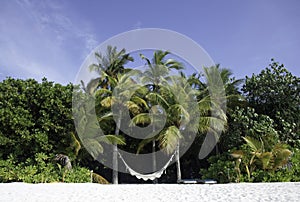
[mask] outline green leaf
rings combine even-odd
[[[133,124],[137,124],[135,125],[142,124],[150,124],[151,122],[151,118],[148,113],[141,113],[137,115],[131,119],[130,126],[133,126]]]
[[[270,162],[272,158],[273,157],[271,152],[265,152],[261,154],[260,153],[259,158],[262,163],[263,167],[263,169],[267,169],[267,166],[268,168]]]
[[[263,147],[262,142],[255,139],[251,137],[247,136],[248,137],[242,137],[250,147],[253,153],[254,152],[258,152],[262,151]]]
[[[178,128],[174,126],[170,126],[165,130],[161,132],[158,138],[159,142],[159,145],[161,149],[168,154],[170,154],[174,152],[178,143],[181,138],[183,138]]]
[[[106,135],[98,137],[95,139],[99,141],[99,142],[103,142],[109,144],[115,144],[122,145],[126,145],[124,137],[120,135]]]

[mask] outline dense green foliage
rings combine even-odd
[[[249,180],[247,172],[244,167],[239,171],[236,166],[236,160],[228,153],[224,153],[221,155],[212,156],[207,160],[210,164],[209,169],[201,169],[200,171],[204,179],[217,179],[219,183],[238,182],[300,182],[300,166],[299,168],[300,162],[300,154],[299,149],[295,149],[290,159],[288,164],[277,170],[273,171],[257,168],[251,171],[251,176]]]
[[[182,64],[170,58],[169,52],[155,51],[152,60],[140,55],[148,68],[145,72],[136,71],[133,78],[127,75],[129,69],[123,66],[134,59],[122,49],[119,53],[116,48],[108,47],[107,55],[97,54],[98,63],[91,66],[90,70],[98,73],[99,77],[78,88],[79,95],[83,97],[91,96],[96,106],[86,110],[83,105],[76,108],[82,115],[85,125],[76,132],[72,115],[72,98],[74,87],[71,83],[65,86],[44,80],[40,83],[32,79],[25,80],[8,78],[0,82],[0,182],[11,182],[16,181],[33,183],[56,182],[89,182],[108,183],[105,178],[118,183],[118,172],[108,168],[94,159],[101,157],[108,161],[112,161],[114,167],[118,167],[117,148],[133,153],[148,153],[162,149],[168,155],[180,151],[179,142],[185,144],[190,132],[197,133],[195,141],[181,158],[176,158],[177,164],[168,168],[167,173],[160,178],[158,182],[174,182],[181,178],[212,178],[222,183],[235,182],[253,182],[300,181],[300,83],[300,79],[289,72],[283,66],[272,60],[270,67],[265,69],[259,74],[246,77],[245,81],[233,78],[230,70],[220,68],[220,66],[205,68],[206,82],[204,82],[201,75],[186,75],[180,72],[183,68]],[[158,117],[163,110],[152,106],[161,105],[167,114],[166,122],[161,131],[151,138],[141,140],[130,137],[116,126],[135,124],[140,127],[146,127],[153,122],[153,132],[162,122]],[[209,82],[213,82],[212,72],[219,72],[224,84],[226,94],[218,93],[227,100],[227,113],[218,108],[216,117],[211,117],[212,111],[211,104],[224,104],[209,95]],[[219,142],[210,156],[203,160],[197,159],[207,131],[222,132]],[[73,168],[69,171],[53,160],[58,152],[70,157]],[[123,117],[122,110],[127,109],[133,122],[129,123],[120,118],[116,123],[113,118],[112,105],[120,108],[118,116]],[[126,174],[119,174],[121,182],[142,182]],[[202,114],[198,121],[195,117],[194,110],[190,110],[192,100],[196,102],[195,108]],[[114,152],[103,156],[106,146],[113,144]],[[104,135],[100,137],[94,126],[100,123]],[[134,79],[138,77],[147,84],[143,86],[138,84]],[[89,112],[95,111],[98,119],[90,119]],[[174,69],[177,75],[169,75],[170,69]],[[153,156],[153,168],[157,164]],[[128,94],[131,89],[135,89],[134,93]],[[89,151],[82,146],[89,145]],[[225,128],[218,127],[225,124]],[[184,80],[190,85],[185,85]],[[120,93],[114,94],[114,90]],[[126,98],[126,102],[121,101]]]
[[[76,166],[70,171],[63,169],[59,164],[55,164],[49,160],[49,158],[43,153],[37,153],[34,160],[28,159],[24,162],[18,163],[12,156],[6,160],[0,160],[0,182],[13,182],[18,181],[16,182],[37,183],[62,182],[72,182],[76,183],[89,182],[91,181],[90,172],[87,168],[80,167]]]
[[[9,78],[0,83],[0,140],[2,146],[0,149],[0,157],[6,159],[11,154],[15,160],[22,162],[29,158],[35,157],[35,153],[42,152],[48,155],[63,152],[70,156],[72,151],[67,151],[63,148],[69,148],[71,143],[71,133],[74,132],[73,122],[71,114],[72,92],[73,88],[71,84],[64,86],[43,80],[42,84],[32,79],[27,80],[13,79]]]
[[[285,67],[272,59],[270,66],[257,75],[252,75],[252,77],[246,77],[245,84],[242,89],[249,104],[251,106],[260,114],[267,115],[274,120],[276,128],[280,134],[280,140],[285,142],[293,146],[300,147],[300,104],[300,78],[292,75]]]
[[[274,125],[274,121],[267,115],[259,114],[253,108],[249,107],[242,108],[237,106],[230,115],[229,113],[228,130],[220,137],[220,143],[221,151],[227,152],[229,149],[236,148],[243,144],[243,140],[242,137],[251,136],[257,138],[263,137],[267,135],[272,135],[273,141],[278,141],[279,137]]]
[[[246,77],[245,83],[242,88],[243,94],[246,101],[246,105],[235,108],[234,112],[229,115],[228,129],[220,139],[221,150],[224,152],[221,156],[213,156],[207,161],[211,164],[208,169],[201,169],[204,178],[212,178],[216,179],[220,182],[260,182],[289,181],[299,181],[299,147],[300,135],[299,130],[300,116],[300,78],[292,75],[284,66],[276,62],[272,59],[270,67],[262,70],[260,74],[250,77]],[[227,168],[227,175],[224,174]]]
[[[0,182],[20,181],[37,183],[40,182],[56,182],[60,181],[71,182],[90,182],[90,173],[88,169],[75,165],[71,172],[65,172],[63,168],[53,161],[55,154],[63,153],[69,156],[76,165],[76,159],[78,147],[76,143],[75,130],[71,111],[72,109],[72,97],[73,85],[71,84],[64,86],[50,82],[45,79],[40,83],[32,79],[24,80],[9,78],[0,83],[0,178]]]

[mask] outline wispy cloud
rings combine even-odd
[[[1,46],[0,53],[0,68],[5,68],[2,72],[8,76],[14,76],[33,77],[39,79],[44,76],[54,81],[65,83],[73,80],[75,73],[70,74],[71,67],[77,69],[85,57],[98,43],[92,29],[85,24],[87,23],[80,24],[66,15],[66,9],[63,4],[48,0],[40,1],[22,0],[18,0],[14,2],[6,3],[0,13],[0,42]]]
[[[31,15],[36,22],[40,29],[45,32],[51,32],[56,35],[57,41],[62,43],[70,38],[76,38],[81,40],[85,43],[85,47],[88,51],[95,47],[98,43],[95,36],[91,31],[89,27],[79,25],[71,19],[66,15],[64,14],[66,9],[61,3],[62,2],[57,2],[50,0],[33,1],[27,0],[16,0],[28,13],[29,11]]]

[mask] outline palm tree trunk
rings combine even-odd
[[[156,172],[156,153],[155,155],[156,149],[156,144],[155,139],[153,139],[152,144],[152,164],[153,172]],[[153,130],[152,132],[155,132],[155,126],[153,123],[153,127],[152,131]],[[154,179],[153,182],[155,184],[157,183],[157,179]]]
[[[152,159],[153,165],[152,163],[153,168],[153,172],[157,171],[156,170],[156,156],[155,151],[156,143],[154,139],[152,142]],[[157,183],[157,179],[154,179],[153,182],[155,185]]]
[[[113,177],[112,175],[113,181],[112,179],[113,183],[114,184],[118,184],[118,156],[116,155],[118,155],[117,151],[118,153],[118,148],[116,144],[114,142],[113,147]]]
[[[118,147],[116,143],[114,143],[113,146],[113,174],[112,178],[113,184],[118,184]],[[119,115],[118,119],[119,117],[117,124],[116,123],[115,135],[119,135],[119,131],[121,123],[121,109]]]
[[[177,170],[177,182],[181,181],[181,174],[180,163],[179,148],[179,141],[178,141],[176,149],[176,156],[175,154],[176,158]]]

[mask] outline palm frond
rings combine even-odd
[[[98,87],[99,86],[100,78],[94,78],[96,79],[91,79],[91,82],[90,80],[86,87],[86,92],[90,94],[91,95],[93,95]]]
[[[143,106],[147,111],[149,108],[149,107],[146,101],[140,97],[137,96],[133,96],[131,99],[133,102],[140,106]]]
[[[173,59],[169,59],[167,60],[166,60],[164,64],[168,67],[168,68],[173,69],[179,70],[184,69],[183,65],[179,62]]]
[[[160,104],[161,104],[165,106],[169,106],[168,102],[160,95],[156,93],[150,93],[145,97],[153,103]]]
[[[100,142],[103,142],[107,144],[111,144],[126,145],[125,138],[123,136],[119,135],[102,135],[104,136],[96,137],[95,139]]]
[[[171,126],[164,130],[160,133],[160,134],[158,138],[159,142],[159,146],[165,153],[170,154],[174,152],[179,141],[182,137],[180,130],[175,126]]]
[[[265,152],[261,154],[260,154],[258,158],[260,159],[260,161],[262,164],[263,169],[267,169],[267,166],[268,168],[270,162],[272,158],[273,157],[272,152]]]
[[[105,114],[98,117],[98,122],[101,123],[103,121],[112,120],[113,118],[113,113],[111,112],[107,112],[109,113],[105,113]]]
[[[274,158],[273,166],[273,170],[277,170],[276,169],[281,167],[287,164],[289,159],[292,154],[292,153],[289,149],[285,148],[285,145],[284,145],[280,143],[276,144],[273,150]]]
[[[140,124],[144,125],[146,124],[150,124],[151,122],[151,118],[148,113],[141,113],[139,114],[138,114],[131,119],[130,127],[131,125],[132,127],[134,123],[136,125]]]
[[[209,131],[210,129],[216,131],[216,132],[220,132],[225,130],[225,127],[227,122],[222,119],[216,118],[218,117],[206,116],[200,116],[199,121],[199,132],[201,132],[201,133]]]
[[[79,151],[81,148],[81,144],[79,140],[77,138],[75,134],[76,133],[71,132],[72,144],[73,148],[74,146],[75,152],[75,156],[78,156]]]
[[[112,96],[104,98],[101,102],[101,104],[103,107],[110,108],[115,102],[115,101],[114,97],[110,97]]]
[[[182,105],[178,104],[173,104],[175,105],[170,106],[168,109],[169,114],[177,119],[180,118],[180,124],[181,122],[188,123],[190,119],[190,114],[188,112]]]
[[[247,137],[242,137],[246,142],[249,147],[251,148],[252,152],[256,152],[254,153],[261,152],[263,150],[263,146],[262,141],[256,140],[256,139],[249,136],[245,136]]]
[[[142,109],[140,109],[142,108],[138,106],[135,102],[131,101],[127,101],[125,104],[125,105],[129,110],[131,112],[135,115],[140,113]]]
[[[96,159],[99,155],[103,153],[103,146],[96,140],[92,138],[87,138],[89,139],[82,139],[83,144],[87,149],[94,159]]]
[[[112,93],[112,91],[107,89],[101,88],[102,89],[98,89],[95,93],[95,96],[98,97],[102,97],[104,95],[111,95]]]
[[[150,60],[147,58],[142,54],[140,54],[140,56],[143,60],[147,60],[146,61],[150,68],[152,66]]]
[[[171,52],[167,51],[158,50],[154,52],[153,62],[156,64],[161,64],[161,63],[165,57],[166,56]]]
[[[141,141],[138,146],[137,151],[136,153],[139,154],[145,146],[151,142],[156,139],[156,136],[154,136],[150,138],[146,138]],[[152,134],[148,135],[151,136],[152,136]]]

